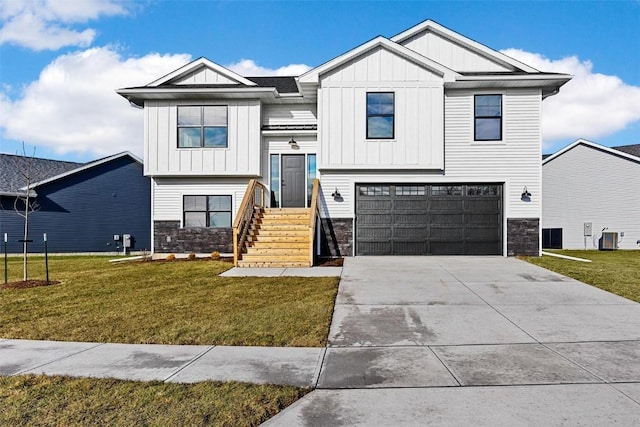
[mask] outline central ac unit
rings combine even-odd
[[[600,245],[600,250],[616,250],[618,247],[618,232],[603,232],[602,235]]]

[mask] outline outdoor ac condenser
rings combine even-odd
[[[618,247],[618,232],[603,232],[602,234],[601,241],[600,250],[616,250]]]

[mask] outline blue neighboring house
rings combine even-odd
[[[50,253],[95,252],[116,252],[116,245],[122,248],[122,234],[132,235],[132,251],[151,250],[151,210],[150,179],[144,176],[142,161],[127,151],[84,164],[4,154],[0,154],[0,243],[8,232],[8,253],[22,252],[22,245],[18,240],[22,239],[24,221],[13,209],[17,195],[24,194],[26,182],[20,173],[30,167],[36,182],[31,193],[38,205],[37,210],[29,214],[29,239],[34,240],[29,246],[29,252],[44,252],[43,233],[47,233],[48,249]],[[119,235],[120,241],[114,241],[114,235]]]

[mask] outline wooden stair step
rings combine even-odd
[[[303,242],[296,241],[292,242],[272,241],[266,241],[261,240],[249,242],[248,247],[250,247],[263,250],[268,249],[283,249],[292,248],[309,249],[309,241]]]
[[[299,255],[292,256],[278,255],[280,256],[266,255],[243,254],[242,261],[253,262],[309,262],[309,256]]]
[[[283,235],[278,233],[270,233],[268,234],[250,235],[246,238],[248,243],[262,242],[267,243],[303,243],[308,244],[310,239],[309,233],[307,233],[296,235],[288,235],[292,233],[287,233],[287,235]]]
[[[309,250],[308,246],[305,248],[270,248],[252,247],[248,247],[246,254],[249,255],[254,255],[277,256],[294,256],[303,255],[307,254]]]
[[[240,260],[238,263],[238,267],[251,268],[251,267],[258,268],[291,268],[310,267],[310,262],[257,262]]]

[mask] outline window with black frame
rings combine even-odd
[[[177,117],[178,148],[226,148],[228,144],[227,119],[227,106],[178,106]]]
[[[394,99],[396,95],[392,92],[368,92],[366,101],[367,103],[367,116],[366,131],[367,139],[394,139],[395,106]]]
[[[184,227],[231,228],[231,195],[216,195],[212,196],[198,195],[184,195],[183,200]]]
[[[502,106],[502,95],[496,94],[489,95],[474,95],[474,141],[498,141],[502,140],[502,119],[503,115]]]

